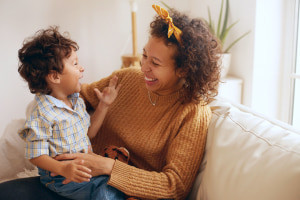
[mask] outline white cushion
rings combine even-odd
[[[11,179],[17,178],[17,173],[25,170],[23,169],[34,169],[34,167],[24,156],[24,150],[25,144],[23,140],[18,136],[18,130],[25,124],[25,119],[15,119],[10,122],[6,127],[4,131],[1,135],[0,142],[0,160],[1,158],[0,167],[0,182]],[[27,106],[26,115],[30,114],[30,110],[31,110],[35,103],[35,101],[33,101]]]
[[[24,156],[24,150],[25,144],[23,140],[19,137],[17,133],[18,129],[22,127],[24,125],[25,121],[24,119],[20,119],[16,120],[12,120],[7,126],[4,131],[0,140],[0,156],[1,160],[0,165],[0,183],[4,180],[9,179],[16,178],[17,173],[22,171],[26,168],[30,169],[31,167],[32,169],[32,165]]]
[[[211,123],[209,127],[205,156],[201,166],[201,172],[197,178],[189,199],[208,200],[300,200],[300,137],[299,132],[288,125],[277,121],[273,121],[255,113],[245,107],[238,108],[228,103],[216,100],[210,104],[213,111],[213,115]]]

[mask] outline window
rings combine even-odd
[[[293,84],[292,91],[292,107],[291,116],[292,114],[291,120],[292,118],[291,122],[293,126],[300,129],[300,17],[299,12],[300,14],[299,0],[297,2],[298,6],[296,7],[298,8],[297,20],[296,27],[297,25],[297,40],[296,53],[297,51],[295,58],[296,58],[294,70],[292,71],[291,76]]]

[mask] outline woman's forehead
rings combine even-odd
[[[171,59],[173,60],[175,52],[176,52],[177,48],[175,45],[166,45],[166,44],[163,38],[150,37],[147,43],[144,48],[145,54],[146,52],[148,57],[149,56],[154,57],[162,61],[165,60]]]

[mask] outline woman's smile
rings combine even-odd
[[[158,80],[159,79],[154,78],[150,78],[146,76],[145,75],[145,80],[146,84],[150,86],[155,84]]]

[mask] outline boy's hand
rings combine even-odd
[[[116,98],[120,89],[121,85],[120,83],[117,87],[118,78],[119,77],[115,76],[110,80],[109,85],[109,86],[104,88],[102,92],[100,92],[96,87],[94,90],[98,99],[99,99],[100,103],[102,102],[103,103],[107,106],[111,105]]]
[[[92,170],[91,170],[85,166],[84,165],[84,160],[79,160],[77,161],[69,162],[65,162],[65,164],[62,170],[62,171],[61,175],[65,177],[66,178],[63,182],[63,184],[66,184],[70,182],[74,182],[78,183],[85,182],[89,182],[92,177],[91,172],[92,174]]]

